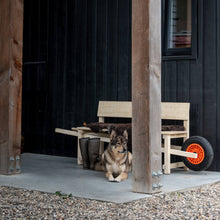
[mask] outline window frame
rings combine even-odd
[[[168,48],[167,42],[168,34],[168,20],[169,16],[168,9],[169,11],[168,4],[168,0],[162,0],[162,58],[163,60],[176,59],[196,59],[197,57],[197,24],[198,16],[197,18],[198,13],[198,9],[197,4],[198,6],[197,0],[191,0],[192,6],[191,16],[192,20],[192,28],[191,33],[192,31],[191,40],[191,47],[189,48]]]

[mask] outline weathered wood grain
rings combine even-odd
[[[0,49],[1,53],[0,60],[0,127],[0,173],[7,174],[20,173],[20,156],[21,134],[21,107],[22,85],[22,55],[23,21],[23,0],[2,0],[0,3]]]
[[[133,0],[132,3],[132,104],[132,118],[133,116],[132,125],[132,140],[133,166],[132,170],[133,180],[133,191],[144,193],[154,193],[160,191],[160,188],[155,188],[152,186],[158,186],[161,177],[152,177],[153,172],[161,171],[161,133],[161,122],[160,118],[161,114],[161,5],[161,0]]]

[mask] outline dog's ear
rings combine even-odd
[[[127,140],[128,140],[128,133],[126,129],[125,129],[123,133],[123,137]]]
[[[112,130],[110,136],[110,141],[112,141],[117,135],[115,130]]]

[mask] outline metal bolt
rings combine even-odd
[[[157,187],[158,188],[157,184],[153,184],[152,188],[154,191]]]
[[[163,185],[159,183],[158,186],[159,189],[163,187]]]
[[[160,176],[162,176],[164,174],[160,171],[158,171],[157,175]]]
[[[159,183],[157,186],[157,184],[153,184],[152,189],[154,190],[158,188],[159,189],[163,187],[163,185]]]
[[[16,169],[17,172],[20,171],[20,166],[18,165],[17,164]]]
[[[10,161],[14,161],[14,157],[10,157]]]
[[[20,171],[20,166],[19,162],[20,160],[20,156],[16,156],[16,170],[17,172]]]
[[[158,176],[159,175],[155,172],[153,172],[152,175],[153,178]]]
[[[14,157],[10,157],[9,160],[10,160],[10,164],[9,171],[12,172],[14,171],[14,162],[15,158]]]
[[[152,174],[153,179],[155,177],[160,177],[163,173],[160,171],[156,172],[158,173],[154,172]]]

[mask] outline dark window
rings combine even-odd
[[[163,3],[163,56],[188,56],[195,57],[197,48],[196,49],[197,41],[196,43],[197,35],[196,37],[197,31],[196,23],[197,17],[197,7],[196,0],[164,0]]]

